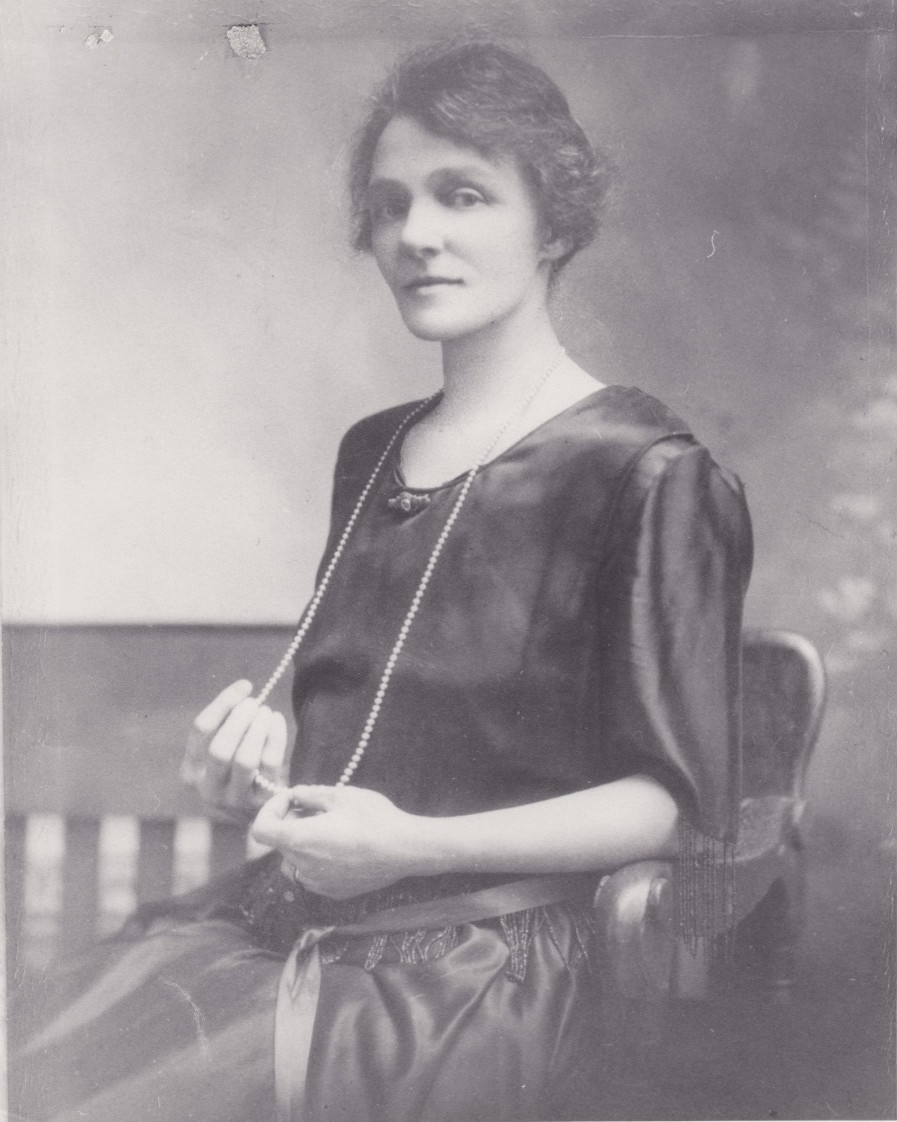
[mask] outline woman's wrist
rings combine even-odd
[[[408,815],[411,824],[410,833],[405,846],[409,867],[408,875],[419,876],[432,876],[444,874],[476,871],[476,863],[468,852],[461,826],[464,818]]]

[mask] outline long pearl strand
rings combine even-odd
[[[447,540],[458,518],[476,476],[513,424],[521,420],[536,397],[564,359],[566,351],[562,348],[557,358],[540,377],[518,410],[506,419],[465,477],[457,497],[430,555],[387,660],[361,734],[354,751],[335,786],[342,787],[350,783],[368,747],[397,663]],[[433,402],[432,396],[413,409],[404,417],[388,442],[360,496],[295,635],[279,664],[259,694],[258,703],[263,703],[287,669],[309,629],[367,498],[392,448],[414,419]],[[273,795],[289,789],[283,785],[275,783],[256,770],[252,784],[266,794]]]
[[[434,395],[419,404],[404,417],[386,445],[359,497],[324,573],[302,618],[299,626],[283,657],[258,695],[258,704],[262,705],[291,664],[294,656],[305,637],[317,613],[318,609],[364,505],[378,475],[395,443],[414,419],[432,403],[438,395]]]

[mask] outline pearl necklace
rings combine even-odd
[[[557,358],[539,378],[518,410],[506,419],[465,477],[457,497],[430,555],[386,663],[358,742],[336,785],[343,788],[351,781],[368,747],[397,663],[447,540],[457,520],[477,474],[496,449],[512,424],[520,421],[536,397],[563,361],[566,351],[562,348]],[[312,623],[364,505],[392,449],[414,420],[436,400],[438,394],[425,400],[406,414],[387,443],[358,499],[331,558],[286,652],[256,699],[261,706],[289,667]],[[275,783],[256,770],[251,784],[265,794],[272,795],[288,790],[286,786]]]

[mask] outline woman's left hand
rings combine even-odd
[[[421,818],[402,812],[385,795],[363,788],[315,786],[297,786],[268,800],[257,815],[250,834],[256,841],[279,850],[284,857],[284,871],[314,893],[337,899],[343,899],[384,887],[404,877],[421,871]]]

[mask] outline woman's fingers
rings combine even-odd
[[[264,845],[276,847],[284,841],[284,821],[291,813],[293,809],[292,797],[288,791],[273,796],[266,801],[257,814],[250,831],[254,840]]]
[[[247,698],[253,688],[248,680],[238,680],[221,692],[195,719],[189,732],[181,773],[184,781],[200,788],[205,786],[208,761],[210,740],[237,705]]]
[[[230,758],[230,766],[227,772],[226,789],[223,795],[225,802],[231,805],[242,805],[246,800],[252,784],[253,776],[260,767],[265,745],[269,735],[273,714],[269,707],[260,705],[252,716]]]
[[[261,755],[261,760],[259,766],[263,774],[270,779],[277,781],[281,780],[284,773],[288,736],[287,724],[284,715],[277,711],[272,711],[267,737]]]
[[[238,747],[258,710],[258,702],[252,698],[246,698],[234,707],[224,722],[206,746],[205,765],[199,778],[198,787],[203,797],[212,802],[221,801],[229,782],[233,759]]]
[[[252,690],[252,683],[247,680],[240,679],[227,687],[207,706],[198,714],[194,721],[194,728],[201,736],[210,736],[215,733],[237,704],[248,698]]]
[[[253,838],[266,845],[295,850],[300,843],[303,831],[301,821],[334,808],[337,798],[336,788],[324,786],[297,786],[269,798],[258,812],[251,831]]]
[[[251,724],[257,719],[260,709],[256,698],[247,698],[237,704],[210,741],[209,748],[210,763],[228,768]]]
[[[286,721],[282,714],[262,705],[247,729],[233,758],[226,797],[228,802],[237,805],[251,805],[257,809],[269,796],[253,788],[254,777],[259,773],[270,781],[279,784],[283,779],[288,735]]]
[[[190,732],[182,773],[184,780],[196,787],[204,799],[223,808],[241,808],[249,810],[256,808],[263,796],[252,788],[252,780],[257,770],[276,783],[282,779],[287,747],[287,726],[284,717],[250,696],[252,687],[248,680],[241,679],[228,686],[196,717]]]

